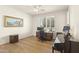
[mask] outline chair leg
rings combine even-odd
[[[54,47],[52,47],[52,53],[54,53]]]

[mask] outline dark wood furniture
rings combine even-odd
[[[66,45],[65,44],[65,48],[64,52],[67,53],[79,53],[79,42],[69,40],[69,41],[65,43]]]
[[[19,38],[18,40],[18,35],[10,35],[9,38],[10,43],[14,43],[18,42]]]
[[[70,41],[70,53],[79,53],[79,42],[74,41]]]
[[[45,39],[49,41],[52,41],[53,37],[53,33],[45,33]]]
[[[53,39],[53,32],[49,33],[51,32],[46,33],[48,32],[45,32],[45,40],[50,41]],[[36,37],[40,38],[40,32],[36,32]]]

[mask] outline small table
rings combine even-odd
[[[10,42],[9,40],[10,43],[15,43],[19,41],[18,36],[19,35],[10,35],[9,38]]]

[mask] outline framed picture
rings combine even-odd
[[[23,27],[23,19],[14,17],[8,16],[4,16],[4,26],[7,27]]]

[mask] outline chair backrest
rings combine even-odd
[[[44,31],[40,31],[40,37],[44,37]]]

